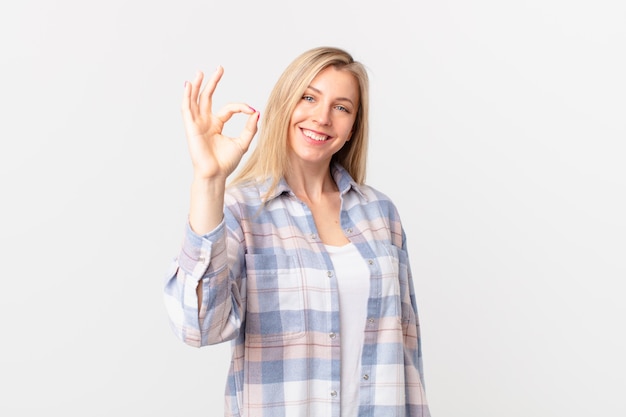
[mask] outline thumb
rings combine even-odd
[[[260,112],[256,111],[249,116],[243,130],[240,135],[238,139],[240,146],[244,151],[247,151],[254,136],[258,130],[258,121],[260,117]]]

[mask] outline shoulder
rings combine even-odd
[[[262,193],[258,183],[254,181],[248,181],[230,185],[226,189],[224,200],[225,209],[226,208],[238,217],[246,217],[244,213],[256,212],[263,206]]]
[[[349,190],[355,191],[360,197],[361,203],[368,204],[376,204],[388,208],[389,210],[396,211],[394,203],[389,196],[376,188],[366,183],[357,183],[343,166],[336,162],[331,167],[333,177],[341,193],[345,193]]]
[[[359,190],[369,199],[375,201],[379,201],[388,203],[393,204],[392,200],[387,194],[380,190],[368,184],[364,183],[358,185]]]
[[[357,186],[359,191],[363,196],[368,204],[375,204],[381,207],[381,209],[388,215],[386,216],[394,218],[398,217],[398,211],[397,207],[394,202],[389,195],[382,191],[368,184],[361,184]]]
[[[365,184],[360,184],[358,188],[365,201],[365,205],[369,207],[368,211],[378,214],[388,230],[389,230],[392,242],[394,245],[400,248],[404,247],[404,242],[405,238],[404,231],[398,208],[389,195],[372,186]]]
[[[261,192],[258,183],[252,180],[238,183],[230,185],[226,188],[225,199],[232,202],[253,202],[261,200]]]

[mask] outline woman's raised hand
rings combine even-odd
[[[217,85],[223,74],[223,69],[221,65],[209,78],[204,88],[200,89],[205,75],[200,71],[193,82],[185,82],[184,93],[182,103],[182,113],[189,150],[193,166],[194,175],[196,179],[226,179],[237,167],[257,131],[259,113],[249,106],[243,103],[232,103],[225,106],[218,112],[213,115],[212,108],[212,97]],[[244,113],[250,115],[239,137],[234,138],[228,137],[222,134],[224,126],[235,113]]]

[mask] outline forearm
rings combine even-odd
[[[199,235],[203,235],[215,229],[221,222],[223,218],[225,183],[225,179],[214,179],[194,178],[191,187],[191,193],[189,217],[189,222],[193,231]]]
[[[230,275],[241,276],[239,264],[228,264],[226,226],[222,224],[208,234],[200,236],[193,232],[188,225],[181,250],[167,276],[164,291],[167,310],[175,334],[186,343],[193,346],[202,346],[222,342],[236,336],[243,315],[238,286],[233,285]]]

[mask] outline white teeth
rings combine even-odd
[[[327,137],[329,136],[318,135],[314,134],[314,133],[307,130],[303,130],[303,134],[308,137],[317,141],[323,141],[329,138]]]

